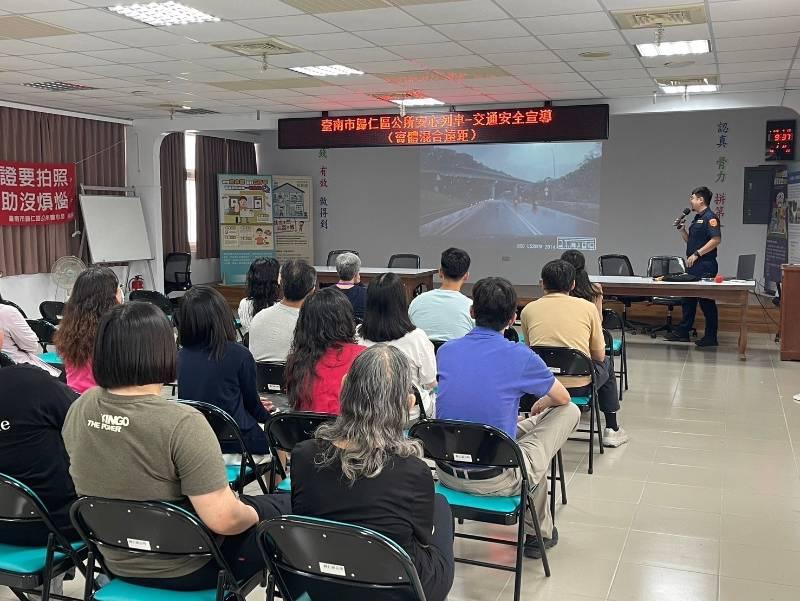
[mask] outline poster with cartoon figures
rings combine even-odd
[[[788,262],[792,264],[800,264],[800,171],[788,173],[787,207],[788,219]]]
[[[274,218],[275,240],[278,260],[282,263],[291,259],[303,259],[313,264],[314,257],[313,244],[313,224],[310,220],[312,209],[312,181],[310,177],[300,176],[286,176],[274,175],[272,180],[273,184],[273,200],[272,205]]]

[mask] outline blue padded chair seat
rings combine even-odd
[[[579,406],[588,406],[590,403],[590,397],[586,396],[579,396],[577,397],[571,397],[571,401],[575,404]]]
[[[226,465],[226,470],[229,484],[238,480],[240,473],[240,465]],[[245,475],[248,476],[252,473],[252,468],[246,465],[245,471]]]
[[[620,353],[622,348],[622,340],[620,339],[614,338],[613,340],[612,347],[612,351],[616,354]]]
[[[292,478],[288,477],[281,481],[275,489],[279,492],[291,492],[291,479]]]
[[[518,510],[520,503],[520,496],[496,496],[478,495],[454,490],[446,487],[437,482],[435,488],[435,492],[443,495],[447,500],[450,505],[460,507],[467,507],[478,510],[496,513],[509,514]]]
[[[193,591],[177,591],[139,586],[115,579],[95,593],[93,597],[96,601],[216,601],[216,589]]]
[[[47,352],[39,355],[39,358],[46,363],[59,366],[63,365],[63,359],[55,352]]]
[[[45,568],[47,547],[28,547],[0,544],[0,570],[20,574],[36,574],[42,572]],[[81,541],[71,543],[72,548],[76,551],[82,549],[86,545]],[[54,562],[57,563],[65,559],[66,555],[62,553],[54,553]]]

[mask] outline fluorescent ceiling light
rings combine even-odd
[[[694,84],[696,85],[680,86],[682,85],[674,86],[661,86],[661,91],[667,94],[699,93],[715,92],[719,90],[719,86],[715,84]]]
[[[643,44],[636,44],[636,48],[642,57],[673,56],[679,55],[702,54],[709,53],[711,48],[709,40],[694,40],[690,41],[663,42],[660,44],[649,43]]]
[[[412,98],[410,99],[391,99],[391,102],[404,107],[418,107],[437,106],[444,105],[444,102],[433,98]]]
[[[219,22],[220,19],[211,15],[171,0],[166,2],[152,2],[145,4],[119,5],[107,7],[110,11],[153,26],[166,26],[210,22]]]
[[[329,65],[325,66],[317,66],[295,67],[289,69],[306,75],[319,77],[345,75],[363,75],[364,72],[341,65]]]

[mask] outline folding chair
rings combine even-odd
[[[606,276],[635,276],[630,260],[626,255],[620,254],[606,254],[598,257],[599,274]],[[606,300],[615,300],[623,304],[623,321],[626,327],[636,332],[636,327],[647,329],[648,325],[641,322],[633,322],[628,319],[628,309],[635,303],[648,302],[650,297],[638,296],[617,296],[613,297],[609,296]]]
[[[259,392],[277,394],[286,394],[285,375],[285,364],[281,363],[261,362],[257,362],[257,369],[256,373],[257,379],[257,385]]]
[[[146,302],[154,305],[161,309],[168,318],[172,319],[174,311],[173,305],[169,298],[160,292],[152,290],[132,290],[129,295],[129,301],[135,301]]]
[[[430,339],[430,341],[433,345],[435,354],[438,354],[439,349],[448,341]]]
[[[291,492],[291,481],[278,458],[278,451],[290,453],[297,444],[313,437],[317,427],[326,422],[334,420],[337,416],[330,414],[307,412],[289,412],[275,414],[267,423],[265,428],[273,459],[271,463],[270,480],[270,492]],[[274,490],[272,485],[278,470],[283,479]]]
[[[345,253],[351,253],[357,256],[359,255],[358,251],[345,249],[337,249],[329,252],[327,257],[326,266],[331,267],[335,267],[338,256]]]
[[[523,549],[525,540],[524,521],[525,512],[530,510],[541,553],[542,562],[546,576],[550,577],[550,569],[536,512],[529,505],[528,494],[536,489],[530,487],[522,453],[516,441],[500,430],[491,426],[469,422],[446,420],[427,420],[414,425],[409,432],[409,438],[417,438],[422,442],[425,457],[436,462],[441,469],[443,463],[458,472],[467,465],[471,467],[502,468],[517,468],[521,476],[520,493],[513,496],[490,496],[473,494],[454,490],[437,483],[434,489],[447,499],[455,518],[504,525],[518,524],[517,540],[513,541],[459,532],[454,533],[456,537],[508,545],[516,547],[516,559],[514,567],[464,558],[456,558],[457,562],[511,572],[515,572],[514,601],[520,601]]]
[[[43,319],[33,320],[29,319],[25,321],[31,329],[37,336],[38,342],[41,347],[43,353],[47,353],[47,346],[53,344],[53,338],[56,332],[56,327],[49,322]]]
[[[421,584],[411,560],[404,550],[392,540],[372,530],[357,526],[315,518],[289,515],[263,522],[258,529],[258,544],[270,574],[266,599],[273,601],[276,586],[281,597],[286,601],[308,601],[312,599],[346,601],[426,601]]]
[[[58,325],[59,324],[63,314],[65,303],[58,301],[42,301],[39,306],[39,312],[43,319],[54,325]]]
[[[229,485],[241,495],[244,491],[244,487],[251,482],[256,481],[264,494],[267,494],[268,488],[263,480],[263,476],[270,470],[270,465],[273,461],[267,463],[257,464],[242,438],[241,430],[235,420],[225,411],[209,403],[194,401],[180,400],[179,402],[195,409],[204,415],[220,443],[234,443],[238,444],[241,461],[239,466],[233,465],[226,466]]]
[[[627,354],[626,331],[623,318],[615,311],[611,309],[604,308],[602,324],[603,328],[609,330],[620,330],[621,333],[620,338],[613,337],[610,346],[606,350],[616,357],[620,357],[619,367],[615,370],[615,376],[619,378],[619,400],[623,400],[623,388],[628,391],[628,375]]]
[[[587,376],[591,378],[591,396],[573,396],[571,400],[575,404],[581,407],[588,406],[590,411],[589,446],[589,460],[588,473],[593,474],[593,454],[594,450],[593,441],[594,434],[597,434],[600,455],[604,453],[602,441],[602,432],[599,407],[593,362],[589,357],[577,350],[565,347],[533,346],[532,350],[537,353],[554,374],[561,376]],[[577,432],[588,432],[583,429],[578,429]]]
[[[39,546],[19,546],[0,543],[0,586],[8,586],[21,601],[27,601],[26,594],[34,594],[41,597],[42,601],[48,601],[48,598],[69,599],[72,598],[50,592],[51,580],[74,568],[85,570],[82,561],[86,554],[86,547],[83,541],[69,542],[53,523],[48,511],[37,495],[25,484],[5,474],[0,474],[0,525],[43,523],[49,532],[46,542]]]
[[[246,581],[238,583],[215,541],[215,537],[197,516],[173,504],[161,502],[141,502],[90,497],[84,497],[77,500],[71,508],[71,518],[74,526],[89,548],[88,566],[84,596],[85,601],[222,601],[231,597],[239,601],[245,601],[245,596],[264,580],[264,572],[259,572]],[[164,579],[165,588],[136,585],[120,579],[108,567],[100,550],[113,551],[135,557],[167,560],[187,556],[201,558],[205,557],[216,563],[219,569],[216,588],[185,593],[168,589],[169,578]],[[104,572],[111,580],[95,592],[93,585],[94,565],[96,559]]]

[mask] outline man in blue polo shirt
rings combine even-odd
[[[580,411],[571,401],[568,391],[553,375],[538,355],[525,346],[506,340],[501,332],[515,321],[517,296],[513,286],[505,278],[489,277],[478,281],[472,289],[473,303],[471,310],[477,327],[462,338],[448,342],[438,352],[439,393],[437,399],[437,418],[469,421],[493,426],[516,438],[525,459],[529,482],[532,487],[538,484],[531,496],[531,504],[537,515],[546,548],[554,546],[558,539],[547,500],[547,474],[551,460],[577,426],[580,419]],[[477,494],[505,496],[518,494],[521,479],[517,469],[485,468],[468,468],[456,472],[443,464],[437,467],[440,482],[449,488]],[[540,552],[532,521],[526,514],[525,556],[539,559]],[[527,393],[538,398],[531,410],[532,417],[520,421],[518,417],[520,397]]]

